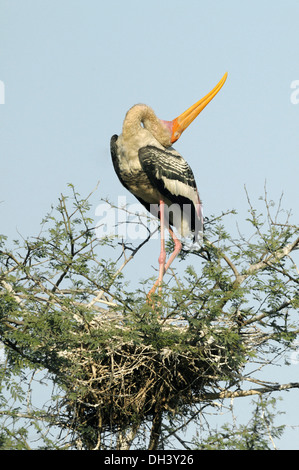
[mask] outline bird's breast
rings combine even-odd
[[[121,139],[118,140],[118,160],[119,168],[123,182],[136,197],[141,199],[150,204],[158,204],[163,197],[160,193],[152,184],[141,166],[138,154],[138,151],[140,147],[139,142],[136,142],[136,145],[127,146],[125,142]]]
[[[136,197],[141,199],[150,204],[159,204],[162,197],[158,190],[152,185],[145,172],[140,168],[138,171],[138,169],[127,171],[122,171],[122,176],[123,180],[129,189]]]

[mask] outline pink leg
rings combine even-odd
[[[148,297],[155,292],[157,286],[161,286],[163,277],[165,270],[166,253],[165,246],[165,231],[164,233],[165,225],[165,220],[164,201],[160,201],[160,232],[161,244],[160,255],[158,259],[159,265],[159,275],[158,279],[148,294]]]
[[[160,287],[161,286],[165,269],[166,254],[165,245],[165,218],[164,201],[160,201],[160,218],[161,246],[160,255],[158,259],[159,265],[159,275],[157,283]]]
[[[182,247],[180,240],[176,237],[173,231],[168,227],[169,232],[174,242],[175,248],[168,261],[165,266],[166,257],[165,244],[165,235],[164,231],[165,225],[165,220],[164,201],[160,201],[160,219],[161,241],[161,247],[159,259],[158,258],[159,264],[159,275],[158,279],[148,294],[148,296],[155,292],[158,285],[161,291],[162,280],[165,273],[180,251]]]
[[[173,231],[169,228],[168,229],[170,234],[174,242],[175,248],[174,246],[174,250],[165,266],[164,274],[165,273],[181,250],[182,249],[182,245],[180,241],[175,235]]]

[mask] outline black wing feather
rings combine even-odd
[[[167,180],[179,181],[183,183],[198,195],[197,188],[193,172],[189,165],[179,154],[152,146],[147,146],[139,149],[139,159],[142,167],[152,184],[158,189],[160,193],[174,204],[178,204],[183,211],[185,206],[189,207],[190,203],[193,209],[190,215],[191,217],[190,222],[191,230],[196,230],[198,217],[196,208],[194,204],[194,200],[190,199],[187,195],[179,191],[178,194],[174,194],[174,192],[167,188]]]
[[[181,182],[190,187],[192,190],[197,191],[197,188],[194,176],[192,170],[186,161],[180,156],[168,151],[157,148],[153,146],[147,146],[139,149],[139,157],[141,165],[143,169],[152,183],[161,193],[171,201],[178,204],[182,207],[185,204],[193,201],[183,194],[174,194],[165,186],[165,178],[169,180],[176,180]]]

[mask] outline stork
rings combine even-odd
[[[111,153],[114,169],[122,185],[132,193],[148,211],[160,219],[161,244],[159,261],[159,277],[148,295],[153,294],[157,287],[161,288],[163,276],[182,248],[182,244],[170,226],[176,227],[181,235],[185,236],[193,233],[196,241],[201,239],[203,228],[202,204],[198,192],[193,172],[188,164],[183,158],[171,145],[179,139],[183,132],[220,90],[227,78],[227,72],[215,87],[204,97],[172,121],[166,121],[158,119],[153,110],[145,104],[136,104],[126,113],[121,134],[111,136]],[[167,228],[174,243],[174,250],[166,263],[165,238],[164,229]]]

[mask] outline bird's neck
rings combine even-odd
[[[152,109],[146,105],[140,104],[134,106],[128,111],[124,121],[123,126],[122,133],[125,140],[133,138],[141,132],[143,128],[149,132],[159,143],[165,147],[169,147],[171,144],[170,139],[170,135],[168,130],[157,117]]]

